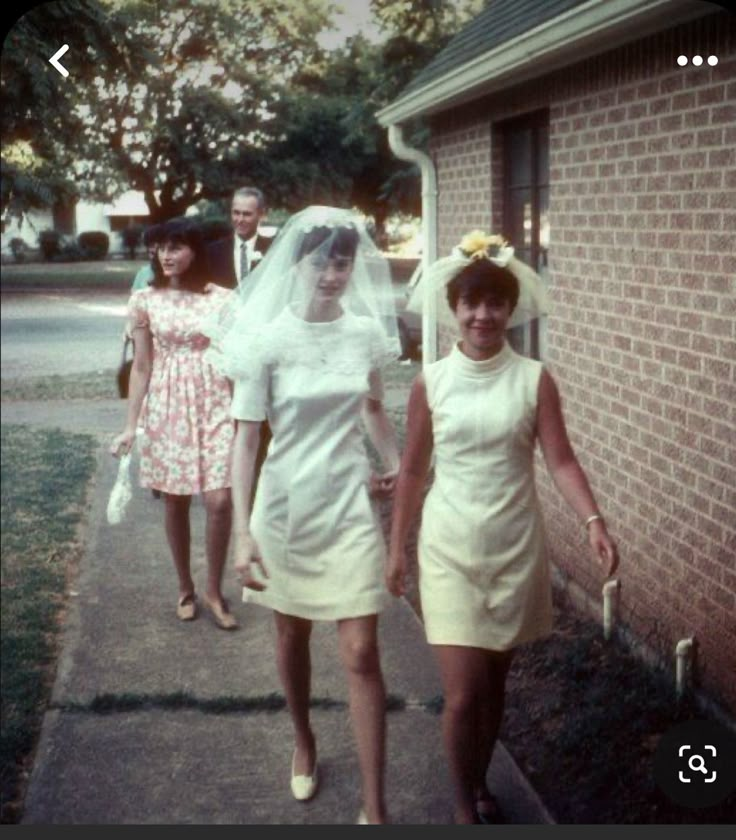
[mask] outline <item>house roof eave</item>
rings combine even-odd
[[[487,94],[555,70],[605,49],[609,49],[662,28],[664,23],[667,27],[714,12],[713,4],[696,0],[591,0],[495,48],[418,89],[411,91],[379,111],[376,118],[384,126],[398,124],[415,117],[434,114]]]

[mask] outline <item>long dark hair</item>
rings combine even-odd
[[[194,253],[194,258],[189,267],[179,279],[182,287],[191,291],[203,292],[208,280],[208,269],[205,243],[200,226],[196,222],[183,218],[175,218],[159,226],[157,241],[159,247],[165,244],[183,244],[191,248]],[[168,286],[169,280],[163,273],[160,261],[158,257],[153,260],[154,278],[151,285],[156,288],[164,288]]]

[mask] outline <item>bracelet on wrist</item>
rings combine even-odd
[[[600,513],[595,513],[590,516],[584,521],[584,526],[587,531],[591,523],[595,521],[599,521],[603,522],[603,517]]]

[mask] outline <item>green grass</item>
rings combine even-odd
[[[0,392],[2,400],[7,402],[28,400],[75,399],[113,399],[118,398],[115,370],[66,375],[51,375],[21,379],[8,379],[0,381]]]
[[[139,268],[147,263],[143,260],[108,260],[104,261],[65,263],[44,263],[5,264],[2,268],[2,277],[0,281],[1,288],[36,289],[94,288],[111,289],[129,289],[135,275]]]
[[[18,379],[7,379],[0,381],[0,395],[3,401],[45,400],[54,399],[117,399],[116,370],[112,370],[66,375],[51,375]],[[402,390],[407,399],[411,384],[421,369],[421,364],[414,362],[410,365],[403,365],[395,363],[384,371],[384,385],[386,390]],[[389,409],[392,420],[403,425],[404,408],[400,411]],[[407,402],[404,398],[402,405]]]
[[[157,709],[168,711],[186,709],[213,715],[267,713],[280,712],[287,708],[285,697],[278,693],[272,692],[266,695],[249,697],[237,696],[226,696],[204,700],[186,692],[176,692],[167,694],[103,694],[97,696],[88,704],[72,703],[54,706],[54,708],[77,713],[88,713],[100,715],[122,714]],[[326,697],[310,697],[309,708],[323,710],[343,710],[348,708],[347,701]],[[405,698],[389,693],[386,698],[386,710],[390,712],[407,710],[407,703]],[[420,703],[419,707],[434,711],[434,698],[424,703]]]
[[[64,607],[67,573],[78,557],[77,532],[85,509],[86,489],[94,470],[96,442],[91,436],[30,429],[17,426],[3,426],[1,431],[2,464],[0,518],[0,566],[2,582],[2,613],[0,619],[0,668],[2,687],[1,711],[0,768],[2,822],[13,822],[16,815],[23,770],[34,748],[52,685],[56,656],[60,614]]]

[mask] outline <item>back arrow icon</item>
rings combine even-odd
[[[49,62],[62,76],[67,77],[69,76],[69,71],[57,60],[69,50],[69,45],[65,43],[49,60]]]

